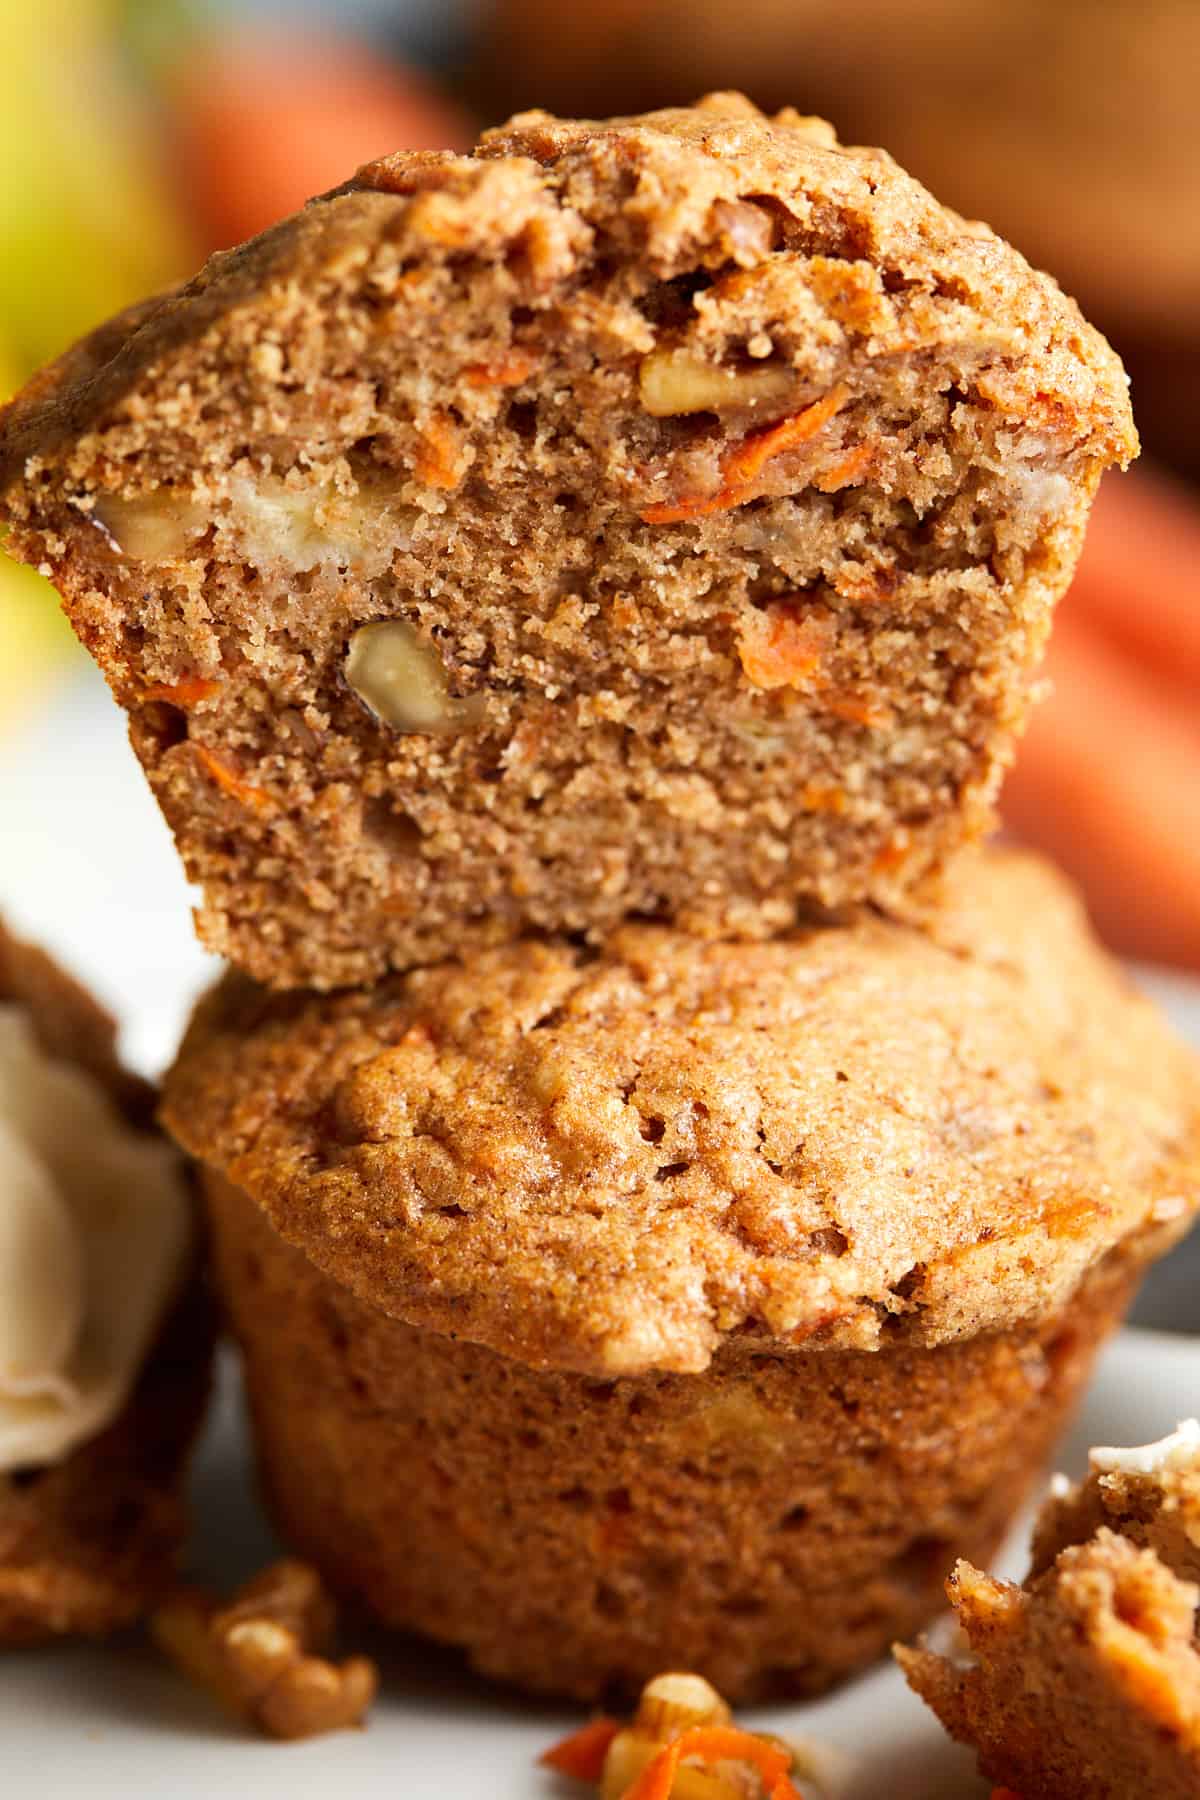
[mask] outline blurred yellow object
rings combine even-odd
[[[58,604],[57,594],[43,577],[0,556],[0,739],[13,728],[32,699],[38,697],[53,666],[77,655],[82,666],[84,660]]]
[[[26,375],[112,313],[184,273],[191,263],[185,230],[175,215],[151,118],[121,67],[119,0],[0,0],[4,50],[0,63],[0,161],[7,172],[0,186],[0,399],[7,399]],[[48,581],[0,556],[0,732],[7,732],[54,666],[76,649]]]
[[[0,738],[14,727],[32,698],[38,695],[51,668],[74,655],[84,660],[59,605],[58,597],[48,581],[30,569],[0,554]],[[17,384],[13,366],[0,351],[0,399],[7,399]]]
[[[185,273],[191,261],[184,231],[173,206],[152,121],[132,79],[124,80],[118,35],[121,7],[113,0],[0,0],[4,50],[0,63],[0,161],[6,172],[0,187],[0,345],[22,374],[61,351],[78,336],[117,310]]]

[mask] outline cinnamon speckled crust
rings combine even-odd
[[[821,121],[763,115],[729,94],[691,108],[595,125],[524,114],[466,156],[392,156],[249,245],[213,260],[191,286],[118,322],[37,379],[0,422],[0,506],[13,552],[47,570],[131,719],[132,739],[204,898],[198,922],[205,941],[269,984],[336,987],[540,929],[602,937],[631,913],[671,919],[700,934],[770,936],[807,910],[871,899],[899,913],[927,905],[946,857],[984,830],[1101,471],[1137,449],[1121,366],[1071,302],[993,234],[946,211],[880,151],[844,148]],[[452,729],[409,732],[383,722],[346,682],[347,647],[358,626],[400,618],[443,663]],[[659,352],[683,354],[685,396],[650,402],[646,375]]]
[[[1085,1383],[1096,1349],[1124,1309],[1137,1269],[1116,1254],[1099,1263],[1057,1313],[932,1349],[898,1338],[880,1352],[830,1349],[811,1356],[785,1355],[746,1338],[727,1341],[703,1374],[646,1374],[609,1380],[518,1363],[487,1348],[407,1325],[366,1304],[280,1239],[256,1203],[210,1171],[205,1177],[219,1290],[242,1348],[264,1489],[284,1537],[385,1622],[461,1646],[481,1671],[527,1688],[590,1700],[676,1665],[701,1671],[732,1699],[816,1692],[855,1671],[943,1606],[942,1583],[957,1554],[990,1555]]]
[[[389,1315],[482,1343],[528,1362],[601,1374],[703,1369],[724,1340],[739,1336],[798,1350],[944,1342],[1055,1311],[1108,1251],[1138,1264],[1181,1234],[1200,1199],[1200,1067],[1088,935],[1075,894],[1036,858],[995,851],[956,869],[930,935],[872,917],[763,944],[709,944],[660,928],[626,927],[601,951],[530,941],[386,982],[367,994],[274,997],[233,976],[201,1004],[165,1088],[164,1120],[183,1146],[247,1191],[312,1262]]]
[[[1198,1587],[1178,1579],[1154,1553],[1102,1526],[1091,1539],[1069,1548],[1023,1589],[995,1580],[963,1562],[946,1585],[972,1659],[949,1662],[927,1650],[896,1650],[905,1675],[954,1736],[978,1749],[981,1772],[1030,1800],[1192,1800],[1200,1789],[1200,1657],[1194,1639]]]
[[[0,1476],[0,1647],[112,1632],[136,1621],[172,1580],[187,1521],[182,1491],[187,1462],[207,1402],[213,1334],[211,1308],[195,1274],[166,1320],[126,1409],[106,1431],[54,1467]],[[48,1053],[77,1063],[103,1083],[137,1126],[149,1128],[153,1091],[122,1068],[116,1054],[114,1024],[85,990],[40,950],[11,937],[0,923],[0,1003],[26,1007],[37,1036]]]

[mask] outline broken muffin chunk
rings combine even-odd
[[[896,1651],[905,1675],[954,1737],[977,1747],[982,1772],[1032,1800],[1128,1800],[1181,1800],[1200,1791],[1200,1653],[1196,1641],[1200,1544],[1200,1426],[1193,1420],[1159,1443],[1135,1450],[1093,1449],[1089,1476],[1077,1486],[1058,1479],[1036,1525],[1032,1570],[1023,1588],[994,1579],[961,1562],[946,1586],[969,1653],[949,1660],[923,1648]]]
[[[841,147],[828,125],[721,95],[684,109],[595,125],[523,114],[465,156],[413,153],[389,157],[242,249],[214,258],[192,285],[109,326],[34,381],[0,426],[0,508],[14,553],[48,572],[130,716],[132,739],[204,898],[198,924],[207,943],[273,986],[352,984],[533,928],[599,936],[633,913],[708,933],[766,936],[808,909],[869,899],[902,910],[953,849],[983,832],[1101,471],[1136,452],[1124,376],[1114,355],[1054,284],[988,231],[945,210],[880,151]]]

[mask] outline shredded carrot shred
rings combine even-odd
[[[419,480],[427,486],[450,490],[456,489],[461,479],[459,461],[460,441],[452,423],[445,415],[434,414],[423,427],[421,448],[416,461],[416,473]]]
[[[880,873],[887,873],[901,866],[908,855],[911,845],[908,833],[903,829],[880,849],[873,860],[873,868]]]
[[[794,1328],[790,1335],[793,1342],[801,1343],[808,1340],[828,1325],[837,1321],[842,1315],[837,1308],[820,1314],[806,1324]]]
[[[545,1751],[539,1759],[540,1763],[570,1777],[593,1784],[601,1780],[608,1749],[620,1728],[618,1721],[608,1717],[598,1717]]]
[[[872,729],[885,729],[894,722],[894,713],[886,706],[874,706],[868,701],[853,694],[840,697],[829,697],[822,702],[825,710],[846,721]]]
[[[821,492],[832,493],[852,484],[861,478],[871,463],[875,449],[870,443],[862,443],[855,447],[841,460],[816,478],[815,485]]]
[[[680,1762],[688,1756],[705,1763],[732,1761],[748,1764],[758,1771],[770,1800],[801,1800],[788,1774],[791,1760],[787,1753],[752,1733],[733,1727],[698,1727],[686,1731],[672,1741],[649,1763],[626,1791],[621,1800],[669,1800]]]
[[[143,700],[169,703],[184,710],[210,697],[217,692],[220,684],[215,681],[195,675],[187,675],[174,684],[158,683],[149,685],[143,691]]]
[[[647,523],[670,523],[690,520],[739,506],[752,497],[751,490],[768,462],[777,456],[810,441],[846,403],[849,393],[844,384],[838,383],[824,396],[799,413],[749,435],[729,453],[722,465],[722,484],[713,495],[653,505],[643,510],[639,516]]]
[[[514,350],[497,359],[469,365],[463,371],[464,379],[470,386],[482,388],[494,386],[503,387],[518,386],[532,374],[538,366],[538,358],[529,352]]]
[[[738,654],[744,671],[751,684],[765,691],[787,686],[797,688],[816,672],[833,635],[828,622],[810,616],[799,616],[791,606],[774,604],[748,624],[738,641]]]
[[[810,440],[828,423],[845,404],[849,396],[847,388],[839,382],[824,396],[799,414],[750,435],[733,453],[723,466],[725,485],[749,486],[758,477],[769,460]]]
[[[222,790],[252,810],[262,813],[271,809],[273,803],[268,793],[246,781],[204,746],[195,744],[193,748],[198,759],[208,775]]]

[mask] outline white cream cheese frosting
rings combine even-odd
[[[1151,1476],[1191,1466],[1200,1462],[1200,1421],[1189,1419],[1181,1422],[1173,1433],[1151,1444],[1133,1448],[1100,1447],[1090,1450],[1089,1459],[1092,1468],[1101,1473],[1118,1473]]]
[[[186,1263],[191,1241],[190,1209],[178,1156],[163,1140],[133,1130],[100,1083],[86,1071],[48,1056],[39,1046],[23,1009],[0,1003],[0,1472],[58,1462],[104,1429],[123,1408]]]

